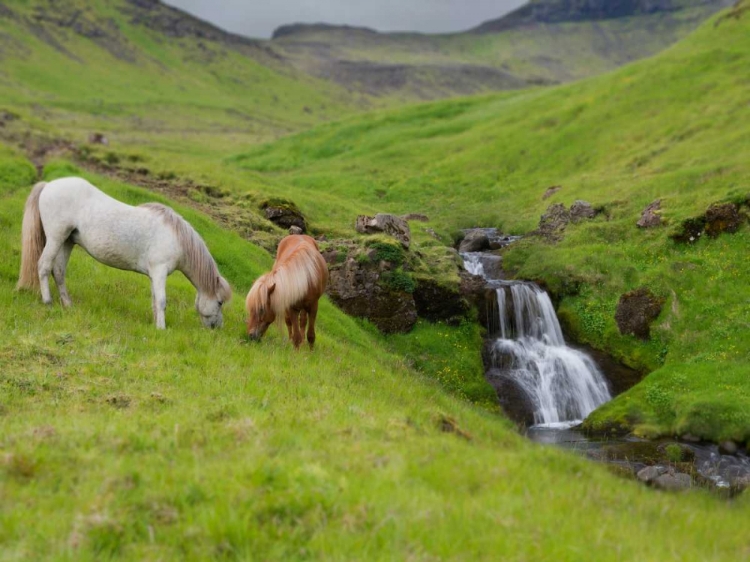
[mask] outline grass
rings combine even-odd
[[[580,340],[609,351],[627,364],[650,374],[639,387],[593,414],[590,428],[624,427],[645,435],[681,435],[687,431],[709,440],[728,438],[750,443],[750,403],[746,392],[726,392],[726,388],[750,389],[750,333],[746,285],[750,278],[747,223],[736,233],[683,246],[670,238],[685,220],[702,215],[712,203],[748,201],[750,121],[739,116],[745,113],[750,20],[739,8],[737,17],[717,16],[686,40],[654,58],[632,64],[613,73],[557,88],[442,102],[367,115],[325,125],[237,155],[227,162],[250,175],[261,174],[307,211],[314,222],[332,230],[346,230],[353,208],[346,217],[322,211],[331,196],[369,211],[428,214],[443,238],[456,229],[471,226],[499,226],[511,235],[533,231],[547,205],[585,199],[604,212],[596,219],[568,227],[563,242],[553,246],[531,237],[505,253],[505,269],[518,277],[541,281],[556,295],[568,332]],[[644,285],[668,300],[646,343],[618,332],[613,316],[620,294]],[[668,394],[659,408],[643,397],[649,390],[666,386],[671,373],[682,372],[693,383]],[[643,231],[634,226],[642,210],[657,198],[662,199],[664,227]],[[547,188],[554,185],[564,186],[551,199],[541,200]]]
[[[601,467],[572,456],[525,442],[499,416],[448,393],[409,366],[420,361],[422,369],[481,373],[473,325],[451,333],[438,326],[419,325],[415,338],[387,339],[323,302],[317,351],[296,352],[273,332],[259,345],[250,345],[243,336],[242,292],[270,263],[270,256],[196,212],[177,207],[202,235],[239,294],[226,308],[224,330],[203,330],[192,307],[194,290],[178,273],[168,280],[168,330],[158,333],[152,326],[147,278],[101,266],[76,249],[69,268],[69,287],[76,306],[70,310],[42,306],[37,295],[12,290],[18,265],[21,211],[35,170],[10,150],[0,152],[0,226],[2,329],[0,393],[0,557],[4,560],[185,560],[202,559],[255,560],[502,559],[612,560],[635,559],[730,560],[747,554],[748,497],[727,504],[704,493],[676,496],[656,494],[633,483],[618,480]],[[156,197],[151,192],[91,175],[111,195],[134,204]],[[48,179],[71,171],[61,162],[46,169]],[[581,533],[581,521],[596,519],[596,532]]]

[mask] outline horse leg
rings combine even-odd
[[[46,244],[38,262],[38,271],[40,282],[40,286],[43,303],[48,305],[52,304],[52,299],[49,286],[49,275],[52,271],[54,262],[64,243],[67,237],[48,237]]]
[[[291,342],[293,334],[292,325],[292,320],[291,311],[287,311],[285,315],[285,321],[288,331],[288,337]]]
[[[299,311],[291,311],[292,319],[292,324],[293,334],[292,341],[295,349],[299,349],[302,341],[303,337],[300,330],[299,319]]]
[[[308,313],[306,309],[302,309],[300,312],[300,333],[303,334],[305,333],[308,320]]]
[[[71,240],[67,240],[63,245],[56,257],[53,266],[53,276],[57,286],[62,304],[64,307],[68,307],[72,305],[72,302],[67,290],[65,279],[67,266],[74,244]]]
[[[152,306],[155,324],[157,329],[166,329],[165,316],[165,312],[167,303],[166,294],[166,287],[167,271],[163,268],[156,268],[148,273],[151,280]]]
[[[310,308],[308,312],[309,322],[307,329],[307,339],[310,349],[314,349],[314,346],[316,338],[315,328],[315,324],[318,308],[318,304],[316,301]]]

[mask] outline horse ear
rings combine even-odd
[[[273,293],[276,287],[276,283],[274,281],[268,288],[268,292],[269,296]]]

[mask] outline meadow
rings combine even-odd
[[[255,345],[244,336],[243,297],[256,277],[271,266],[271,243],[283,233],[263,220],[259,206],[267,197],[288,197],[303,211],[315,235],[354,240],[353,220],[359,212],[426,212],[431,222],[415,225],[415,253],[444,250],[461,227],[494,225],[512,234],[528,234],[549,204],[586,199],[603,212],[595,220],[569,226],[558,245],[530,236],[504,255],[511,274],[543,283],[553,295],[568,333],[649,374],[642,383],[593,414],[588,423],[599,429],[626,427],[648,437],[692,432],[707,439],[750,441],[750,358],[748,228],[686,246],[671,241],[683,220],[700,215],[714,202],[744,202],[749,194],[750,121],[746,118],[750,16],[740,8],[717,16],[681,43],[654,58],[579,83],[360,113],[381,103],[259,61],[215,41],[187,36],[164,41],[155,30],[133,24],[113,2],[72,3],[95,25],[111,17],[135,61],[116,58],[94,41],[67,30],[54,35],[57,46],[15,21],[2,20],[0,92],[0,330],[0,560],[597,560],[741,560],[749,556],[750,497],[746,492],[728,503],[699,490],[680,495],[662,494],[615,476],[580,457],[526,442],[493,405],[479,355],[482,332],[470,322],[454,327],[420,321],[411,334],[387,337],[322,300],[316,352],[296,351],[275,331]],[[21,208],[39,172],[44,179],[81,174],[111,195],[134,205],[155,200],[174,206],[200,232],[235,291],[221,331],[204,330],[193,307],[194,289],[177,273],[168,280],[167,331],[157,333],[152,324],[148,278],[101,267],[77,248],[71,260],[68,285],[75,308],[44,307],[36,294],[14,291],[19,264]],[[668,300],[647,343],[619,334],[612,315],[620,293],[645,284]],[[643,207],[661,197],[665,226],[644,232],[634,227]],[[6,2],[25,18],[44,2]],[[108,136],[107,146],[86,142],[94,130]],[[552,184],[564,187],[546,202],[541,197]]]
[[[71,260],[68,285],[75,303],[71,310],[43,306],[37,295],[13,291],[19,260],[21,210],[35,169],[18,154],[5,149],[0,156],[2,175],[0,299],[3,307],[2,384],[0,455],[0,557],[4,560],[194,560],[211,558],[234,560],[470,560],[617,560],[632,559],[730,560],[747,555],[747,495],[728,503],[700,491],[684,496],[659,494],[609,474],[605,468],[568,454],[528,443],[497,413],[451,394],[392,350],[394,345],[367,325],[347,317],[324,300],[316,350],[296,352],[273,332],[261,344],[249,344],[243,334],[242,292],[271,262],[269,255],[189,208],[175,206],[200,231],[238,295],[226,308],[224,330],[203,330],[193,308],[193,288],[177,273],[168,282],[167,331],[153,329],[147,278],[103,267],[77,249]],[[88,177],[112,195],[133,204],[157,198],[151,192],[95,176]],[[78,171],[60,161],[45,170],[47,180]],[[450,353],[476,358],[477,350],[458,340]]]

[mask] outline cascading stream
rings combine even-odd
[[[548,294],[534,283],[492,280],[486,273],[483,261],[494,256],[480,252],[462,253],[465,269],[470,273],[481,276],[495,289],[497,305],[495,313],[490,315],[488,328],[496,339],[491,346],[492,371],[510,379],[527,395],[533,406],[535,425],[551,427],[567,427],[577,424],[596,408],[612,399],[605,378],[593,360],[587,354],[566,346],[560,324]]]

